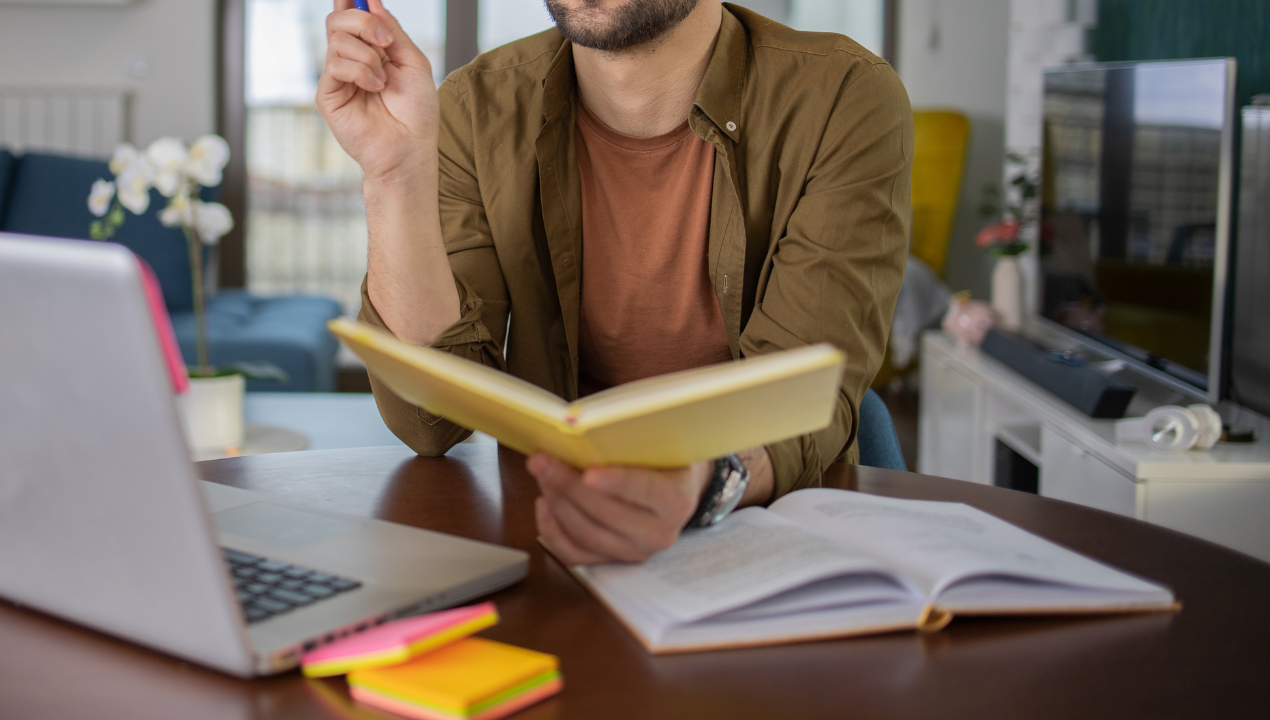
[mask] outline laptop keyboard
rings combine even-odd
[[[226,548],[221,548],[236,585],[237,596],[248,622],[255,623],[360,587],[361,582],[278,561]]]

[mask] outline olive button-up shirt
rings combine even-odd
[[[903,85],[888,64],[844,36],[795,31],[728,3],[716,44],[689,116],[690,129],[716,149],[707,265],[734,359],[827,341],[846,352],[847,364],[833,421],[824,430],[768,445],[778,496],[818,482],[829,462],[855,459],[859,401],[880,366],[907,256],[913,138],[911,111]],[[507,372],[571,400],[578,395],[578,337],[583,244],[580,181],[574,144],[576,84],[571,46],[554,28],[491,51],[451,75],[440,85],[440,207],[443,236],[459,293],[462,317],[431,345]],[[421,455],[441,455],[470,432],[398,398],[371,375],[372,386],[386,424]],[[362,320],[385,328],[363,287]]]

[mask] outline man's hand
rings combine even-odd
[[[581,472],[550,456],[538,452],[527,460],[527,469],[536,478],[543,493],[535,505],[538,528],[543,540],[558,558],[569,565],[605,562],[641,562],[655,553],[672,545],[695,510],[712,473],[712,462],[701,462],[682,469],[666,470],[626,467],[594,467]]]
[[[353,0],[335,0],[335,11],[327,17],[328,50],[316,97],[318,109],[342,147],[362,168],[367,180],[390,178],[423,170],[435,171],[439,113],[437,94],[430,63],[378,0],[369,0],[370,13],[353,8]]]
[[[570,565],[606,562],[641,562],[673,544],[696,509],[713,473],[713,462],[701,462],[682,469],[664,470],[627,467],[594,467],[581,472],[548,455],[538,453],[528,458],[527,467],[543,491],[535,506],[538,529],[545,543],[559,559]],[[741,505],[765,503],[771,499],[773,488],[772,466],[766,449],[761,447],[738,453],[752,476]]]

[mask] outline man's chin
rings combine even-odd
[[[700,0],[630,0],[612,9],[604,9],[594,0],[546,0],[547,9],[565,38],[573,44],[605,52],[621,52],[656,43],[676,28],[696,7]]]

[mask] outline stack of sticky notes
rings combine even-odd
[[[425,720],[492,720],[503,717],[559,692],[563,686],[555,656],[479,638],[466,638],[400,665],[352,671],[348,676],[351,695],[358,701],[405,716]]]
[[[303,673],[313,678],[346,674],[352,696],[360,702],[409,717],[430,720],[468,719],[475,720],[495,720],[561,691],[562,685],[557,659],[551,655],[469,636],[498,622],[495,605],[488,603],[415,617],[389,623],[310,652],[302,660]]]

